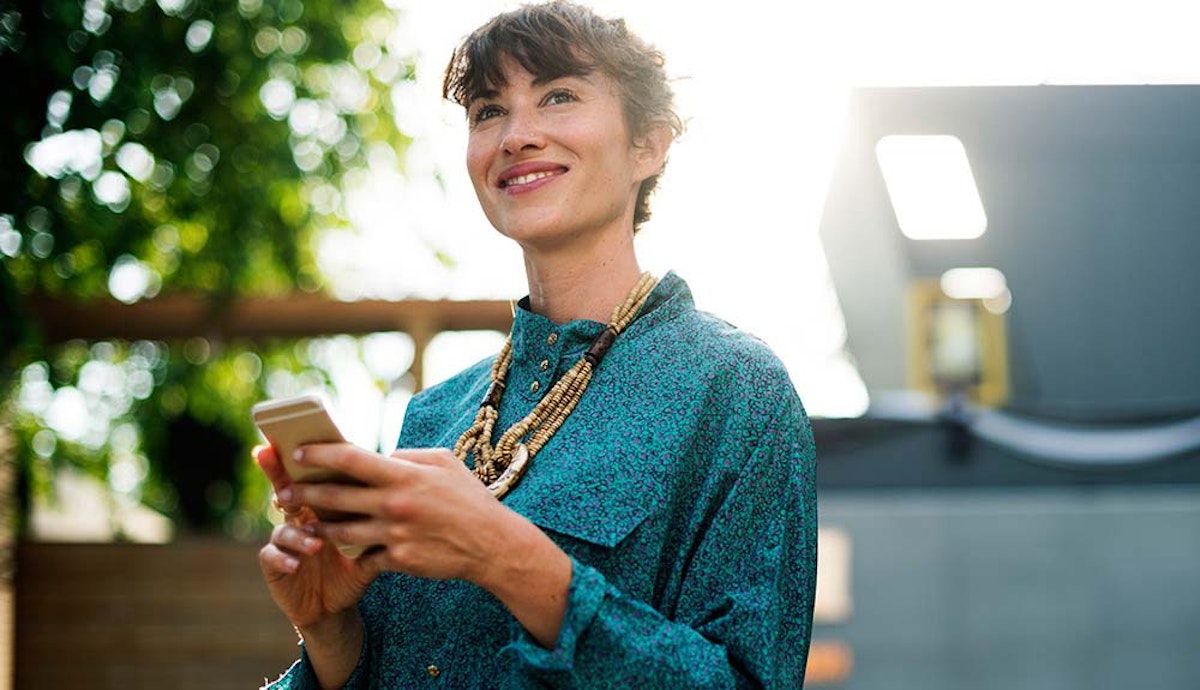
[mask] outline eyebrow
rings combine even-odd
[[[533,79],[532,84],[539,87],[554,81],[573,77],[587,81],[594,70],[590,70],[580,73],[573,73],[569,72],[557,75],[537,76]],[[492,99],[499,97],[501,91],[492,87],[479,90],[468,102],[467,107],[479,100]]]
[[[493,99],[499,96],[499,90],[492,88],[486,88],[488,89],[483,89],[478,92],[468,101],[468,105],[476,101],[484,99]]]
[[[588,77],[592,71],[590,71],[580,73],[568,72],[553,76],[543,76],[535,77],[533,81],[533,85],[538,86],[543,86],[551,82],[562,79],[573,78],[579,78],[585,81],[590,81]]]

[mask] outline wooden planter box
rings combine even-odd
[[[97,544],[19,544],[17,551],[16,599],[15,686],[18,690],[52,688],[254,688],[279,675],[298,656],[297,637],[268,596],[257,563],[257,546],[215,540],[187,540],[167,545]]]

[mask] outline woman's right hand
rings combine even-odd
[[[259,560],[269,592],[276,604],[295,627],[303,634],[307,630],[338,626],[338,619],[357,618],[356,605],[379,572],[368,564],[376,559],[355,560],[342,555],[334,545],[312,534],[309,526],[319,520],[310,508],[305,507],[285,513],[285,522],[274,529],[269,542],[260,550]],[[255,452],[256,462],[270,481],[276,494],[290,485],[291,480],[271,447],[259,447]]]

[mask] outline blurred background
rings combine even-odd
[[[819,454],[822,548],[809,688],[1200,688],[1200,340],[1200,194],[1200,63],[1192,4],[1160,0],[1133,4],[855,0],[818,7],[768,2],[667,4],[595,0],[665,51],[689,131],[675,147],[638,252],[651,271],[676,270],[691,283],[698,305],[765,339],[784,360],[813,419]],[[5,98],[0,166],[0,687],[246,687],[278,674],[296,655],[294,634],[266,597],[254,555],[276,518],[248,451],[258,440],[248,408],[263,398],[322,391],[347,436],[364,447],[393,448],[410,395],[497,350],[510,323],[509,302],[525,293],[520,256],[486,225],[464,172],[464,115],[440,99],[441,71],[456,40],[511,2],[413,0],[68,0],[0,3],[0,80]]]

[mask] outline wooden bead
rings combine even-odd
[[[583,356],[591,364],[593,368],[598,365],[613,343],[617,335],[616,329],[610,325],[594,340]]]

